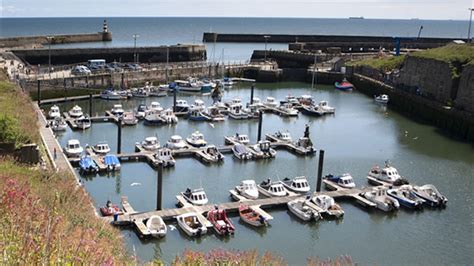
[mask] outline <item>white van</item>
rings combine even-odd
[[[91,59],[93,60],[88,60],[88,67],[91,68],[104,68],[106,64],[106,60],[104,59]]]

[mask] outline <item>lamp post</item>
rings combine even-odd
[[[265,49],[264,56],[264,60],[266,63],[267,55],[267,45],[268,39],[271,37],[267,35],[264,35],[263,37],[265,40]]]
[[[54,37],[55,36],[48,36],[46,37],[48,41],[48,72],[51,73],[51,42]]]
[[[474,10],[474,8],[468,8],[468,9],[470,12],[470,17],[468,31],[468,42],[472,42],[471,39],[470,35],[471,31],[472,18],[472,14]]]
[[[136,49],[136,44],[137,38],[141,37],[137,34],[133,34],[134,42],[134,63],[137,63],[138,61],[138,57]]]
[[[166,64],[165,69],[166,79],[166,83],[168,83],[168,73],[169,57],[169,47],[167,44],[166,49]]]
[[[317,65],[317,54],[315,54],[314,57],[314,61],[312,73],[312,80],[311,89],[315,88],[314,87],[315,79],[315,73],[317,70],[316,63]]]

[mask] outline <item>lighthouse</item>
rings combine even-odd
[[[104,19],[102,33],[101,31],[102,37],[102,41],[112,41],[112,34],[113,33],[109,32],[108,28],[108,24],[106,19]]]

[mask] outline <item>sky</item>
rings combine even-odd
[[[427,19],[438,19],[469,20],[469,8],[474,6],[474,0],[364,0],[360,1],[350,0],[0,0],[0,13],[2,17],[96,17],[149,16],[160,17],[164,16],[219,17],[299,17],[322,18],[345,18],[353,16],[362,16],[367,18],[408,19],[412,18]]]

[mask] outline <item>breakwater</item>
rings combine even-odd
[[[51,44],[65,44],[69,43],[90,42],[101,42],[112,41],[112,32],[96,32],[98,33],[82,34],[70,34],[62,35],[40,36],[26,36],[18,37],[0,38],[0,48],[14,47],[25,46],[40,46],[49,44],[48,36],[51,40]]]

